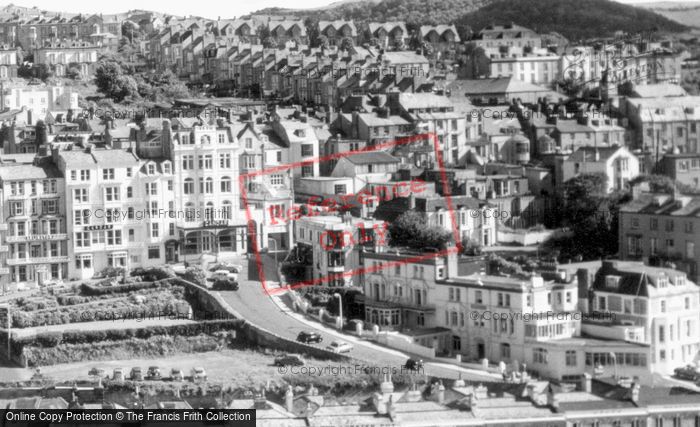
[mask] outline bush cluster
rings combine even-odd
[[[36,336],[14,337],[12,341],[13,346],[29,346],[46,348],[66,344],[83,344],[98,343],[104,341],[117,341],[135,338],[142,339],[148,339],[153,337],[170,335],[179,336],[194,336],[202,334],[211,335],[221,331],[238,330],[245,321],[237,319],[229,319],[188,323],[179,325],[159,326],[151,326],[143,328],[135,328],[100,330],[63,331],[38,333]]]
[[[166,292],[153,292],[143,295],[131,295],[127,298],[123,298],[107,300],[101,300],[78,306],[66,306],[32,312],[16,311],[12,312],[12,323],[14,327],[21,328],[105,320],[136,318],[140,316],[171,315],[188,315],[191,306],[183,299],[183,289],[178,287]]]

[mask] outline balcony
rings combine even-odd
[[[393,297],[382,300],[376,300],[365,295],[357,295],[358,302],[364,302],[365,306],[377,308],[393,308],[423,312],[435,312],[436,308],[434,304],[418,304],[403,298]]]
[[[341,264],[342,265],[334,264],[329,264],[327,268],[330,273],[343,273],[345,270],[345,266]]]
[[[57,256],[53,257],[40,257],[18,258],[8,258],[5,263],[9,266],[15,266],[35,264],[41,264],[64,263],[69,262],[70,258],[67,256]]]
[[[57,234],[41,234],[18,236],[7,236],[5,239],[6,243],[19,243],[33,241],[46,241],[67,240],[67,233],[59,233]]]

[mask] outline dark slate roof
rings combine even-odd
[[[399,159],[386,152],[382,151],[373,151],[367,152],[354,153],[346,157],[347,160],[356,165],[382,164],[393,163],[400,163]]]
[[[593,289],[601,291],[629,295],[648,297],[648,286],[655,286],[656,279],[660,276],[665,276],[670,279],[679,275],[684,275],[684,273],[668,268],[651,267],[638,262],[610,261],[612,262],[604,262],[596,274],[593,285]],[[606,282],[605,278],[609,275],[620,276],[620,280],[617,289],[612,289],[606,286]]]

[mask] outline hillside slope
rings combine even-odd
[[[388,0],[378,1],[374,0],[332,5],[323,9],[307,10],[275,8],[263,10],[255,13],[286,14],[317,20],[350,19],[361,22],[372,21],[380,22],[398,20],[404,20],[411,30],[422,24],[455,23],[462,37],[466,36],[469,29],[476,31],[490,24],[508,23],[512,22],[544,33],[555,31],[572,40],[612,35],[619,30],[630,33],[646,31],[653,29],[665,32],[679,32],[687,30],[685,26],[645,9],[605,0]]]
[[[558,32],[571,40],[575,40],[613,35],[617,30],[632,34],[651,31],[666,32],[681,32],[687,30],[685,26],[648,10],[606,0],[497,0],[476,11],[460,17],[458,22],[464,25],[469,25],[473,30],[478,30],[490,24],[506,23],[511,22],[530,28],[541,33]]]

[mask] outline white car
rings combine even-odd
[[[353,348],[353,346],[349,343],[342,341],[334,341],[330,343],[330,345],[326,347],[326,350],[331,351],[335,353],[345,353],[350,352]]]
[[[225,281],[230,281],[237,282],[238,276],[236,273],[229,272],[228,270],[216,270],[211,277],[211,280],[215,282],[216,281],[220,280]]]
[[[207,375],[203,367],[193,367],[191,371],[191,378],[193,382],[206,381],[207,379]]]

